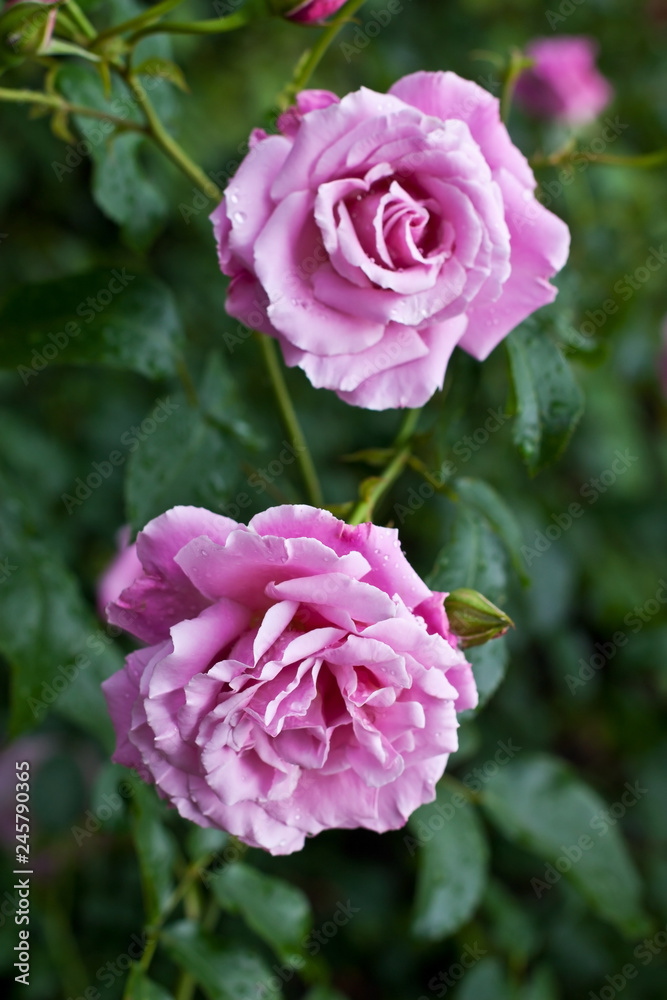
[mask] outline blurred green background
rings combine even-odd
[[[295,885],[308,896],[317,930],[347,903],[356,911],[314,958],[315,978],[327,966],[335,987],[352,1000],[414,1000],[451,995],[458,1000],[583,1000],[590,997],[662,1000],[667,982],[667,638],[667,561],[665,354],[661,330],[667,306],[664,265],[627,297],[625,280],[667,243],[667,171],[592,165],[563,179],[558,168],[537,171],[554,210],[570,224],[573,241],[558,300],[526,326],[561,346],[584,393],[585,411],[562,458],[532,477],[517,452],[507,352],[500,346],[483,366],[456,352],[444,391],[426,406],[417,453],[432,474],[453,461],[461,504],[440,494],[417,501],[424,480],[411,469],[377,511],[378,522],[397,525],[410,561],[439,587],[473,584],[507,609],[517,626],[509,638],[474,655],[487,704],[462,722],[461,747],[447,770],[471,789],[483,808],[468,805],[443,825],[428,808],[405,830],[381,836],[364,831],[328,832],[307,843],[303,853],[278,859],[250,850],[243,862]],[[54,332],[65,312],[47,282],[91,272],[103,290],[113,269],[132,275],[143,308],[129,333],[129,364],[87,365],[85,338],[64,348],[58,362],[22,379],[13,360],[1,374],[0,648],[16,668],[16,691],[34,668],[48,678],[104,626],[95,617],[95,580],[115,552],[115,531],[130,520],[135,528],[174,503],[200,503],[243,520],[272,503],[304,499],[293,465],[261,492],[248,488],[248,477],[278,455],[283,437],[257,345],[223,312],[226,282],[219,273],[207,214],[215,207],[152,148],[129,137],[122,157],[101,142],[83,157],[74,148],[91,122],[71,122],[73,143],[53,135],[48,118],[2,103],[0,107],[0,328],[5,360],[23,325],[41,317]],[[108,643],[61,693],[48,714],[22,700],[20,743],[2,754],[2,811],[11,816],[14,760],[33,760],[31,984],[14,983],[12,822],[2,833],[0,962],[8,996],[39,999],[121,997],[128,949],[145,924],[140,872],[131,832],[141,826],[144,852],[162,872],[161,892],[169,894],[169,866],[200,855],[205,840],[136,787],[118,798],[123,771],[108,764],[110,732],[97,686],[131,647],[121,638]],[[384,91],[396,78],[419,69],[451,69],[499,93],[498,71],[475,50],[505,54],[535,36],[557,32],[593,35],[600,43],[600,67],[617,91],[607,115],[625,126],[608,153],[628,157],[667,147],[667,4],[628,0],[407,0],[381,31],[366,30],[386,5],[368,3],[333,45],[312,82],[342,94],[363,85]],[[161,114],[190,154],[224,186],[251,128],[272,122],[276,100],[315,32],[273,18],[225,36],[144,42],[145,55],[172,58],[184,70],[188,94],[159,79],[151,94]],[[312,388],[299,370],[286,373],[331,505],[352,500],[370,468],[340,459],[357,449],[390,445],[400,415],[364,413]],[[271,952],[272,933],[260,932],[229,903],[209,928],[227,948],[251,947],[268,967],[285,964]],[[525,154],[558,149],[567,135],[512,110],[508,127]],[[55,86],[71,99],[100,96],[93,69],[74,59],[62,59]],[[206,415],[194,410],[167,354],[185,335],[186,357]],[[140,9],[132,0],[82,4],[96,26],[124,20]],[[180,407],[180,417],[134,445],[137,427],[167,397]],[[115,450],[124,460],[82,502],[62,502]],[[590,856],[550,883],[545,874],[584,834],[594,838]],[[2,87],[40,87],[46,69],[30,61],[2,76]],[[176,950],[159,949],[151,972],[157,983],[173,984]],[[215,5],[188,1],[178,15],[204,19],[226,12]],[[284,975],[283,996],[299,998],[308,990],[298,975]],[[509,764],[494,767],[501,741],[518,748]],[[229,975],[220,998],[250,997]],[[582,329],[611,297],[619,311]],[[578,136],[584,150],[602,133],[597,121]],[[2,669],[3,704],[9,704],[10,670]],[[139,361],[131,338],[154,345]],[[498,430],[484,430],[490,410],[501,414]],[[233,505],[244,491],[253,503],[239,512]],[[442,803],[460,785],[443,784]],[[567,524],[571,503],[583,510]]]

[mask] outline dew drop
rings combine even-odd
[[[229,199],[232,204],[237,204],[239,200],[238,195],[236,192],[229,192],[229,196],[228,194]]]
[[[235,212],[233,215],[233,221],[239,225],[243,224],[246,220],[246,215],[241,212]]]
[[[203,557],[207,557],[208,555],[208,551],[205,549],[200,549],[200,555]]]

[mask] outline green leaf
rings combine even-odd
[[[150,56],[135,67],[134,72],[136,76],[145,75],[153,78],[157,77],[168,81],[184,92],[190,92],[185,77],[181,68],[172,60],[156,56]]]
[[[457,505],[447,543],[437,556],[434,568],[427,580],[432,589],[450,592],[459,588],[470,588],[478,591],[498,605],[502,603],[506,584],[506,560],[502,545],[484,517],[476,511],[462,505]]]
[[[497,689],[505,676],[509,662],[509,653],[506,639],[502,637],[493,640],[481,646],[473,647],[466,650],[465,655],[471,664],[479,696],[478,708],[480,708],[490,699]]]
[[[130,247],[140,252],[148,248],[162,229],[169,213],[169,204],[147,175],[140,159],[141,152],[147,146],[146,139],[135,133],[125,133],[116,137],[112,143],[105,147],[103,155],[98,155],[93,177],[92,191],[95,202],[104,214],[121,226],[123,238]]]
[[[509,983],[507,973],[498,958],[487,957],[480,960],[478,964],[467,971],[456,994],[456,1000],[513,1000],[513,992]]]
[[[73,277],[15,288],[0,310],[0,366],[7,368],[16,367],[23,383],[28,385],[49,364],[96,365],[132,370],[151,378],[160,378],[174,373],[184,340],[184,335],[171,293],[156,279],[135,274],[123,267],[96,271]]]
[[[458,478],[453,485],[456,491],[464,504],[475,509],[489,524],[505,545],[513,566],[523,583],[527,584],[529,580],[521,554],[523,539],[522,532],[517,520],[509,506],[496,490],[484,481],[471,478]]]
[[[421,845],[414,914],[412,928],[415,935],[426,940],[439,940],[454,933],[471,918],[480,901],[486,883],[488,867],[488,848],[484,831],[475,807],[458,790],[458,785],[446,778],[438,785],[436,802],[420,807],[409,819],[409,828]]]
[[[149,923],[155,920],[164,908],[173,890],[173,869],[178,853],[174,838],[170,831],[166,829],[163,822],[162,807],[153,788],[143,784],[137,784],[133,801],[133,832],[140,868],[147,915]]]
[[[532,913],[523,908],[499,881],[491,880],[488,885],[483,899],[483,908],[490,925],[490,933],[496,950],[508,955],[513,964],[522,966],[540,949],[541,937]]]
[[[138,966],[135,964],[132,968],[129,976],[124,995],[127,1000],[172,1000],[172,996],[170,992],[162,986],[149,979],[147,975],[139,970]]]
[[[197,981],[209,1000],[278,1000],[283,994],[274,988],[275,975],[257,954],[244,948],[225,946],[213,936],[202,932],[194,922],[182,921],[163,930],[160,940],[169,957]]]
[[[92,194],[96,204],[105,215],[121,226],[123,238],[131,248],[141,252],[147,249],[161,230],[169,214],[169,204],[141,163],[142,152],[151,150],[148,139],[135,131],[128,132],[110,122],[73,116],[78,129],[90,145],[89,155],[93,163]],[[92,107],[126,121],[141,123],[142,115],[135,97],[129,87],[114,76],[110,95],[105,95],[103,83],[98,73],[88,67],[74,64],[64,67],[57,75],[57,87],[71,102]],[[59,180],[78,166],[82,156],[76,151],[68,151],[61,162],[53,165]]]
[[[647,930],[646,919],[641,903],[641,883],[617,826],[610,826],[602,817],[605,805],[595,792],[577,778],[565,762],[545,754],[525,754],[506,765],[485,786],[482,800],[485,810],[508,839],[533,852],[551,866],[536,871],[530,885],[538,898],[551,891],[551,882],[544,879],[548,872],[555,885],[563,868],[563,874],[588,902],[595,912],[627,935],[637,935]]]
[[[130,89],[115,73],[112,77],[111,92],[105,95],[103,82],[99,73],[92,67],[77,63],[63,63],[58,69],[56,79],[57,89],[70,103],[90,107],[122,119],[140,123],[142,119],[142,114]],[[100,154],[103,143],[99,120],[95,120],[84,116],[74,116],[79,129],[89,140],[92,146],[91,155],[94,157]],[[107,136],[113,134],[113,127],[105,131]]]
[[[125,483],[125,493],[128,516],[134,528],[141,528],[151,519],[178,504],[194,504],[217,510],[232,496],[238,473],[238,461],[235,438],[216,425],[197,408],[189,405],[182,395],[167,401],[174,410],[162,423],[153,422],[154,430],[149,434],[142,434],[129,458]]]
[[[349,1000],[346,996],[336,989],[326,986],[317,986],[308,991],[303,1000]]]
[[[18,488],[5,477],[0,477],[0,651],[11,667],[10,735],[14,737],[37,724],[51,709],[56,709],[102,741],[106,748],[113,747],[113,731],[100,687],[101,681],[122,666],[122,660],[83,599],[76,580],[52,548],[33,537],[33,527]]]
[[[535,969],[533,973],[530,977],[520,988],[518,994],[518,1000],[559,1000],[560,994],[556,977],[548,965],[543,964]]]
[[[569,366],[549,334],[534,321],[527,321],[506,338],[517,415],[513,430],[513,437],[531,473],[535,474],[556,459],[565,448],[583,412],[583,397]]]
[[[311,911],[308,899],[301,890],[285,881],[262,873],[243,863],[226,866],[212,883],[212,891],[223,908],[241,914],[248,925],[283,959],[301,951],[301,943],[311,927]]]

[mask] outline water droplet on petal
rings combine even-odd
[[[204,557],[208,556],[208,552],[207,550],[202,548],[201,550],[200,548],[200,554],[203,558]]]
[[[235,191],[234,192],[230,192],[228,193],[228,197],[231,203],[233,204],[237,204],[239,200],[238,195]]]
[[[246,220],[246,215],[242,212],[235,212],[233,215],[233,221],[239,225],[243,224]]]

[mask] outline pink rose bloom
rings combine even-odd
[[[227,830],[249,845],[282,855],[302,848],[305,838],[326,829],[363,827],[379,832],[401,827],[416,807],[431,800],[450,753],[457,749],[457,711],[476,706],[477,695],[471,669],[450,633],[441,594],[433,593],[406,562],[395,530],[364,524],[352,528],[322,509],[286,505],[257,514],[247,526],[203,509],[179,506],[150,522],[136,541],[143,574],[108,608],[108,619],[152,645],[128,656],[125,667],[102,684],[118,737],[114,760],[138,771],[190,821]]]
[[[127,525],[118,532],[117,539],[118,553],[99,580],[97,590],[97,608],[101,617],[105,617],[105,610],[108,604],[119,596],[123,590],[130,586],[142,571],[142,566],[137,556],[135,544],[130,545],[131,527]]]
[[[565,224],[536,201],[534,174],[499,119],[499,100],[478,86],[451,73],[420,72],[398,81],[386,96],[364,88],[341,99],[320,90],[300,93],[296,110],[278,120],[281,133],[256,142],[227,188],[222,202],[212,216],[222,272],[231,277],[226,306],[229,314],[279,341],[288,366],[301,366],[314,386],[332,389],[346,402],[371,409],[422,406],[442,384],[450,355],[457,344],[481,361],[525,317],[555,298],[556,290],[548,281],[566,262],[570,236]]]
[[[342,7],[347,0],[305,0],[305,2],[298,3],[290,10],[285,12],[285,16],[289,19],[301,23],[316,23],[322,21]]]
[[[559,36],[532,40],[524,52],[535,60],[535,65],[520,75],[515,92],[517,100],[529,111],[537,116],[557,119],[572,125],[583,124],[594,120],[613,98],[613,88],[598,70],[595,63],[599,45],[592,39],[579,36]]]

